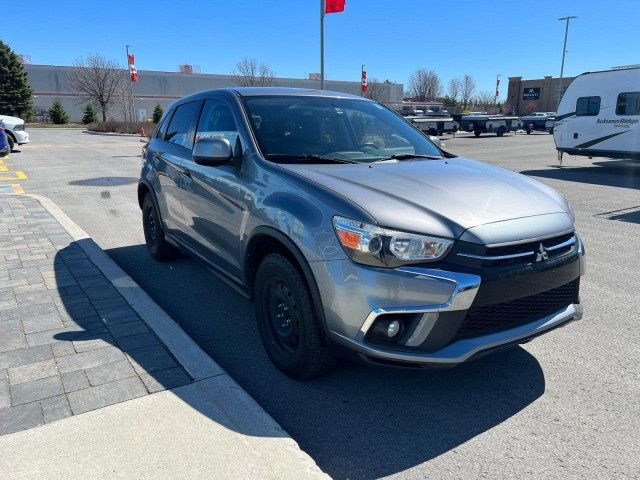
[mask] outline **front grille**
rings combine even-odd
[[[527,263],[535,263],[539,256],[541,243],[546,250],[547,259],[554,259],[574,251],[575,243],[575,236],[573,232],[545,239],[495,247],[480,247],[469,244],[461,244],[451,259],[456,263],[483,268],[495,268]],[[574,243],[560,247],[564,243],[573,239]]]
[[[541,242],[546,249],[563,243],[571,239],[574,235],[572,232],[564,235],[558,236],[540,241],[528,242],[504,246],[487,248],[486,251],[485,256],[503,256],[537,251]]]
[[[503,303],[470,308],[461,324],[452,342],[464,339],[482,336],[510,329],[529,323],[566,308],[570,304],[578,302],[579,286],[579,278],[559,287],[537,294]]]

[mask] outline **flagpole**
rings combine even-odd
[[[130,121],[135,122],[135,108],[134,103],[133,86],[133,82],[131,76],[131,65],[129,59],[129,46],[127,43],[126,47],[127,61],[128,68],[128,72],[130,87],[130,109],[129,113],[130,117]]]
[[[320,71],[321,78],[320,89],[324,91],[324,77],[325,79],[324,70],[324,26],[325,8],[325,4],[326,0],[320,0],[320,40],[321,46],[320,50],[321,54],[321,62],[320,66],[321,73]]]

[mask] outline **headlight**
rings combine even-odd
[[[14,126],[13,130],[16,131],[24,131],[25,127],[25,125],[23,124],[18,124]]]
[[[347,255],[355,262],[380,267],[395,267],[409,263],[433,262],[443,258],[453,244],[452,240],[410,233],[392,230],[338,216],[333,217],[333,223],[337,236]]]

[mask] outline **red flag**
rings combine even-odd
[[[128,59],[130,71],[131,81],[135,83],[136,82],[138,82],[138,77],[137,70],[134,64],[134,55],[132,54],[128,54]]]
[[[343,12],[345,8],[345,0],[326,0],[325,9],[325,13],[336,13]]]
[[[362,87],[362,92],[367,92],[367,78],[366,71],[362,71],[362,77],[361,81]]]

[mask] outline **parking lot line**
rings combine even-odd
[[[25,192],[20,184],[12,184],[10,185],[0,185],[0,194],[22,194]]]
[[[16,176],[0,176],[0,181],[11,180],[20,180],[27,179],[27,176],[21,171],[17,171],[13,172],[8,172],[15,175]]]
[[[43,149],[46,148],[48,149],[53,148],[75,148],[98,147],[113,146],[117,147],[128,146],[138,146],[138,143],[130,142],[120,142],[116,143],[110,142],[112,143],[107,143],[69,144],[62,145],[58,144],[48,144],[30,145],[20,146],[25,150]]]

